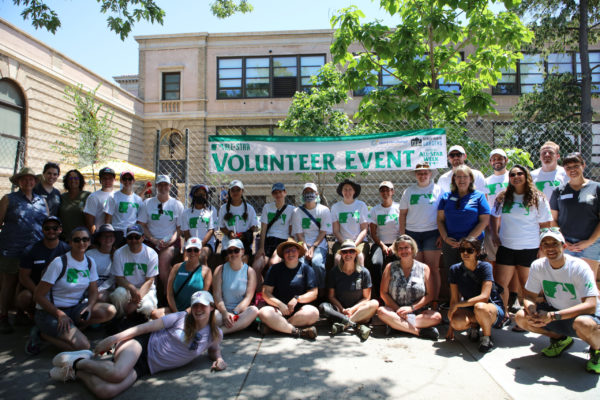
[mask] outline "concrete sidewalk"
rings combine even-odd
[[[222,372],[210,373],[210,360],[204,357],[185,367],[141,380],[121,395],[119,399],[194,399],[199,398],[230,399],[281,398],[295,399],[366,398],[372,399],[397,398],[422,399],[426,398],[487,399],[595,399],[600,399],[599,376],[586,373],[584,367],[587,356],[587,345],[578,340],[568,353],[557,359],[545,359],[538,353],[547,343],[547,339],[531,334],[514,333],[508,330],[494,330],[493,334],[497,347],[490,353],[483,355],[477,352],[477,344],[470,343],[464,335],[457,334],[456,342],[439,341],[433,342],[397,333],[384,337],[384,326],[375,327],[371,338],[363,343],[349,332],[330,338],[322,325],[317,340],[313,342],[274,334],[262,338],[256,332],[248,331],[226,337],[222,349],[228,368]],[[15,334],[1,336],[0,353],[0,399],[89,399],[93,398],[80,382],[63,383],[51,381],[47,374],[56,351],[49,347],[36,357],[27,357],[23,350],[28,328],[19,328]],[[100,340],[101,334],[97,331],[89,336]]]

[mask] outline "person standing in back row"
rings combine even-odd
[[[537,189],[544,193],[545,196],[549,201],[555,188],[569,181],[569,179],[564,168],[558,165],[558,159],[561,157],[559,152],[560,148],[556,143],[549,141],[544,143],[540,149],[540,160],[542,164],[541,168],[536,169],[530,172]]]
[[[456,168],[462,165],[464,165],[467,159],[467,154],[463,147],[459,145],[453,145],[448,151],[448,160],[452,167],[453,168],[439,177],[437,184],[441,187],[443,192],[451,192],[451,187],[452,177]],[[485,192],[485,177],[479,170],[471,169],[474,177],[474,188],[479,191]]]
[[[84,210],[83,210],[86,226],[92,235],[98,227],[104,223],[104,210],[109,198],[113,197],[113,186],[116,175],[114,170],[108,167],[104,167],[99,172],[99,177],[101,184],[101,189],[93,193],[87,198]]]
[[[128,227],[136,223],[139,211],[143,202],[140,196],[133,192],[133,188],[135,181],[134,173],[130,171],[123,171],[120,175],[120,180],[122,189],[109,198],[104,209],[105,215],[105,223],[113,226],[115,230],[115,242],[117,248],[125,244],[124,236]]]

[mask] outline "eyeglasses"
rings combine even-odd
[[[509,173],[509,177],[512,178],[516,176],[521,176],[525,175],[525,173],[521,171],[517,171],[519,172]]]
[[[228,254],[236,254],[240,253],[241,249],[237,248],[232,248],[234,249],[228,249]]]
[[[58,231],[60,228],[60,226],[44,226],[43,229],[45,231],[51,231],[49,230]]]
[[[186,252],[190,253],[192,252],[197,253],[201,252],[199,251],[201,250],[195,247],[190,248],[186,249]]]
[[[297,248],[293,246],[286,247],[288,248],[283,249],[283,253],[293,253],[298,252],[298,250]]]
[[[131,177],[123,177],[122,176],[121,181],[132,181],[135,180]]]
[[[86,243],[90,241],[90,238],[88,237],[76,237],[71,239],[71,241],[74,243],[79,243],[81,242]]]
[[[541,234],[545,233],[549,231],[557,233],[561,233],[560,228],[558,227],[549,227],[547,228],[541,228],[540,230],[540,234]]]
[[[69,175],[68,180],[74,180],[72,181],[77,180],[78,182],[79,178],[78,176],[70,176]]]
[[[129,235],[125,238],[128,240],[131,240],[136,241],[141,239],[141,235],[132,234],[134,235]]]
[[[163,208],[163,204],[161,203],[159,203],[158,208],[158,214],[161,215],[164,213]]]
[[[459,249],[459,252],[462,253],[472,254],[475,253],[475,249],[471,247],[463,247]]]
[[[343,250],[339,251],[344,255],[349,254],[354,254],[357,252],[354,250]]]
[[[455,152],[448,154],[448,157],[452,158],[461,157],[462,155],[462,154],[458,152]]]

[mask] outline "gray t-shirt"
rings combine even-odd
[[[356,271],[350,275],[348,275],[340,270],[338,267],[334,267],[329,272],[327,278],[327,288],[329,289],[333,288],[335,291],[335,296],[345,309],[353,306],[359,302],[363,297],[362,289],[372,288],[371,278],[369,272],[366,268],[362,267],[360,272]]]
[[[594,181],[590,181],[578,191],[574,190],[568,183],[563,184],[552,192],[550,203],[551,210],[558,211],[558,224],[564,236],[584,240],[589,238],[600,221],[600,183]]]

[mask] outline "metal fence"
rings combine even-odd
[[[274,131],[273,127],[232,127],[209,127],[205,132],[186,129],[183,133],[174,131],[167,135],[157,132],[156,170],[161,174],[170,174],[175,184],[172,193],[187,205],[189,188],[196,183],[208,184],[212,189],[212,204],[220,204],[220,192],[226,189],[229,182],[234,179],[242,180],[245,187],[245,197],[259,213],[265,203],[271,201],[270,188],[273,183],[282,182],[286,185],[289,203],[299,204],[301,188],[307,182],[315,182],[319,188],[322,202],[329,206],[340,199],[335,190],[339,182],[349,175],[362,186],[361,199],[371,206],[379,203],[378,184],[387,179],[395,184],[395,199],[398,201],[404,189],[415,181],[413,171],[372,171],[353,174],[343,173],[302,173],[284,174],[264,173],[233,175],[210,173],[208,169],[208,135],[270,134]],[[539,149],[544,142],[551,140],[558,144],[562,155],[575,151],[582,152],[587,163],[586,176],[596,181],[600,173],[598,166],[600,159],[600,130],[600,126],[577,123],[555,123],[541,124],[526,122],[479,120],[471,120],[464,122],[437,123],[427,122],[398,122],[373,126],[370,130],[375,133],[431,128],[446,128],[447,146],[461,144],[467,152],[467,164],[482,171],[486,177],[493,173],[488,161],[490,152],[494,148],[512,149],[517,148],[528,152],[534,169],[540,166]],[[434,172],[434,179],[445,171],[439,170]]]
[[[25,157],[25,142],[24,138],[18,138],[11,135],[1,133],[0,136],[0,171],[3,176],[11,176],[20,169],[24,165]],[[4,180],[0,185],[0,190],[3,194],[11,190],[11,184],[8,179]]]

